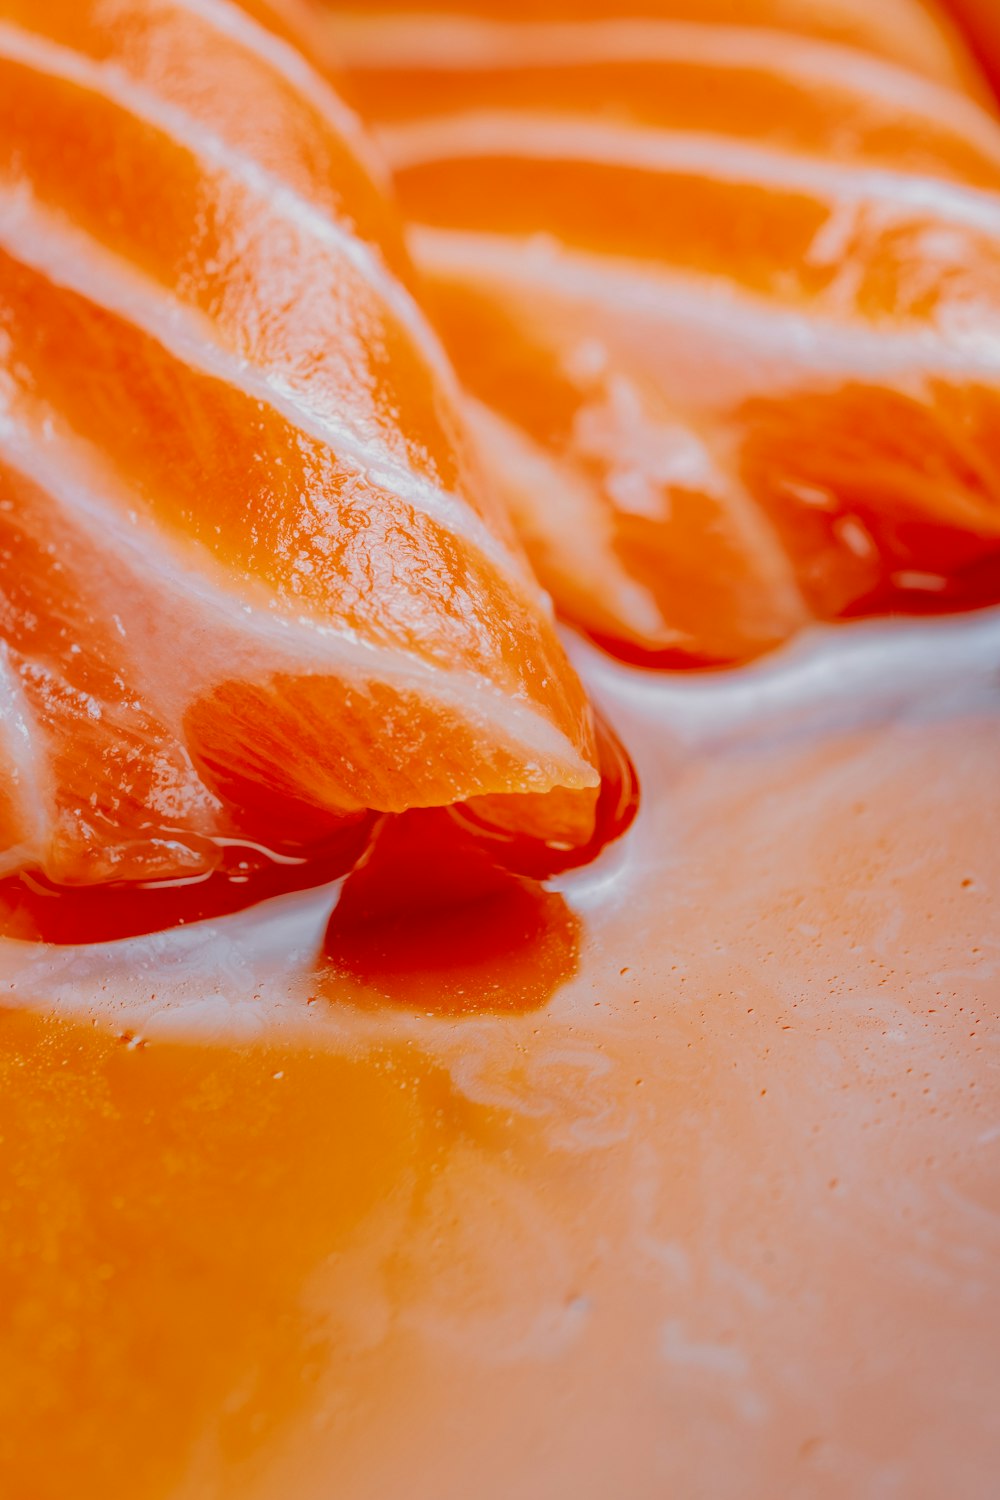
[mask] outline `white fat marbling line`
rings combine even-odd
[[[565,736],[542,713],[475,673],[440,668],[410,653],[374,644],[351,631],[269,609],[265,590],[250,599],[232,591],[219,567],[170,547],[152,525],[140,522],[136,511],[83,482],[78,456],[54,435],[37,434],[0,413],[0,457],[45,492],[99,547],[110,548],[128,569],[164,598],[167,615],[178,626],[189,609],[192,635],[203,648],[189,655],[182,689],[189,700],[215,683],[237,676],[260,682],[276,671],[332,675],[345,681],[386,683],[452,710],[463,722],[481,726],[483,734],[512,749],[541,780],[560,785],[556,767],[570,785],[592,785],[593,775]],[[127,625],[138,611],[132,638],[142,640],[148,607],[140,593],[135,607],[124,596],[119,607]],[[168,724],[183,716],[182,703],[164,704]],[[158,678],[154,658],[146,664],[150,681]]]
[[[823,160],[816,156],[748,142],[731,136],[516,110],[485,110],[435,116],[380,129],[379,138],[397,172],[440,161],[474,161],[497,157],[553,163],[597,164],[665,176],[694,176],[717,184],[744,185],[836,203],[871,204],[891,210],[893,224],[906,217],[936,219],[996,237],[1000,232],[1000,198],[994,193],[923,173]]]
[[[523,590],[528,586],[525,567],[496,537],[468,503],[415,472],[369,433],[363,434],[330,407],[319,408],[292,381],[273,370],[259,368],[223,347],[210,321],[85,233],[49,214],[25,188],[0,188],[0,248],[47,280],[119,318],[146,335],[187,368],[217,379],[275,412],[297,430],[328,446],[340,463],[434,521],[450,535],[467,544]]]
[[[283,78],[314,108],[328,126],[349,145],[373,181],[383,189],[389,186],[383,157],[375,150],[359,117],[321,75],[301,50],[262,25],[231,0],[175,0],[179,10],[196,17],[252,54],[268,69]]]
[[[143,123],[168,136],[200,162],[230,177],[287,223],[351,265],[399,321],[430,366],[445,380],[451,378],[439,346],[412,297],[384,264],[378,252],[245,153],[228,144],[184,111],[137,83],[116,63],[96,62],[76,52],[5,23],[0,23],[0,56],[100,96]]]
[[[767,26],[650,19],[597,20],[560,23],[491,21],[427,13],[419,15],[337,16],[331,25],[339,53],[352,69],[415,72],[429,70],[488,72],[532,68],[571,68],[633,63],[708,68],[721,72],[761,72],[806,90],[857,98],[859,107],[883,105],[897,118],[903,113],[925,116],[936,132],[945,126],[1000,163],[1000,130],[989,111],[957,90],[923,76],[906,65],[834,41]]]
[[[728,279],[658,269],[646,262],[565,249],[546,237],[491,234],[416,225],[409,234],[414,256],[428,276],[473,288],[489,285],[503,296],[538,300],[550,322],[565,313],[608,314],[609,325],[596,336],[629,341],[631,327],[639,328],[647,350],[658,327],[668,337],[687,340],[690,356],[673,375],[678,400],[685,394],[720,405],[777,387],[803,372],[827,379],[862,378],[918,381],[935,376],[983,380],[1000,379],[1000,325],[969,319],[960,328],[882,329],[803,312],[737,289]],[[701,359],[716,346],[726,349],[726,361],[711,360],[709,388],[701,393],[698,370]],[[665,382],[671,381],[668,359],[656,366]]]

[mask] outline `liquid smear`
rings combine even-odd
[[[420,813],[353,831],[318,885],[294,891],[271,865],[248,872],[256,905],[231,912],[232,895],[60,896],[7,883],[0,963],[0,1271],[5,1289],[0,1356],[0,1468],[11,1496],[245,1500],[485,1497],[844,1494],[988,1494],[999,1457],[993,1411],[1000,1342],[1000,1094],[995,1083],[1000,934],[1000,617],[985,615],[929,625],[852,626],[817,635],[739,675],[672,678],[623,667],[580,645],[576,661],[635,764],[642,800],[621,761],[602,808],[617,836],[579,869],[546,867],[477,814]]]

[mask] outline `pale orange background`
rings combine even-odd
[[[832,651],[807,648],[739,677],[669,683],[587,659],[588,675],[636,755],[646,788],[642,814],[625,847],[564,886],[585,933],[580,972],[543,1010],[448,1019],[347,1004],[319,961],[324,902],[258,921],[259,952],[234,920],[90,954],[5,948],[0,1153],[0,1471],[16,1499],[415,1500],[818,1496],[983,1497],[995,1493],[1000,1312],[1000,1091],[997,1086],[1000,634],[987,621],[841,633]]]

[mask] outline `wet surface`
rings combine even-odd
[[[999,1455],[993,1417],[1000,1342],[1000,1090],[998,1086],[1000,635],[995,618],[926,626],[849,627],[736,677],[650,678],[582,651],[580,665],[636,762],[644,796],[635,824],[591,866],[541,882],[488,865],[450,932],[425,913],[454,863],[418,865],[414,902],[386,912],[379,875],[408,857],[406,824],[345,883],[279,898],[248,912],[127,941],[70,948],[7,941],[0,950],[0,1273],[6,1286],[0,1354],[1,1469],[24,1496],[359,1500],[630,1495],[972,1497],[991,1494]],[[397,961],[400,932],[427,945],[427,985]],[[481,920],[500,938],[480,969]]]
[[[327,930],[318,986],[333,1005],[350,1000],[365,1006],[396,1005],[434,1015],[529,1011],[543,1006],[578,967],[580,924],[559,894],[499,868],[481,844],[446,812],[434,810],[407,814],[384,825],[366,862],[346,881]]]

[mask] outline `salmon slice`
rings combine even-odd
[[[537,570],[564,614],[621,655],[657,665],[717,665],[752,658],[810,623],[883,610],[923,611],[967,607],[1000,598],[1000,496],[994,457],[1000,398],[1000,127],[981,102],[985,89],[945,18],[923,4],[687,3],[513,7],[471,3],[426,9],[387,2],[358,12],[335,7],[329,28],[350,67],[355,92],[392,163],[431,311],[474,401],[472,420]]]
[[[581,839],[598,785],[590,707],[554,633],[550,611],[466,435],[448,362],[413,299],[406,251],[357,122],[299,46],[296,12],[213,0],[55,0],[47,6],[0,0],[0,870],[34,867],[59,884],[194,878],[216,867],[231,840],[256,841],[277,852],[308,850],[352,818],[480,798],[524,797],[542,834],[548,793],[560,838],[576,795]]]

